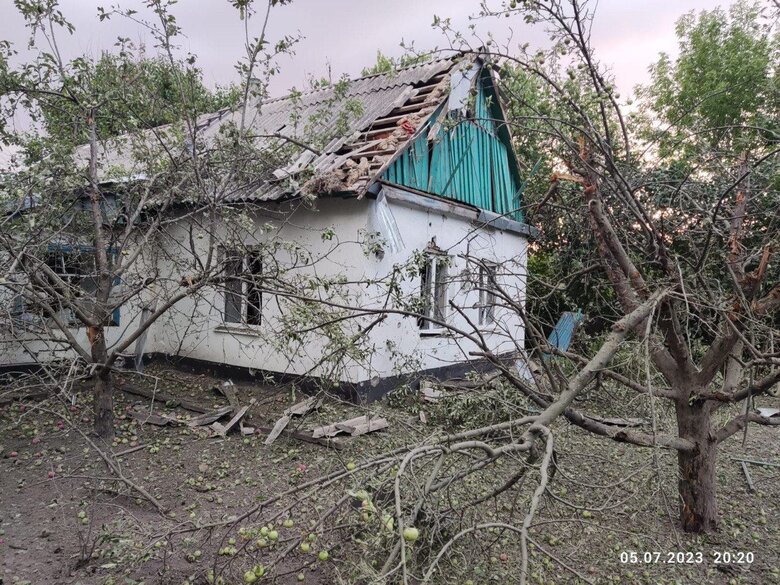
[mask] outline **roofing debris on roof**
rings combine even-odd
[[[225,125],[240,123],[243,114],[247,125],[257,137],[256,147],[270,146],[287,137],[291,143],[305,143],[311,133],[331,138],[323,148],[300,148],[289,164],[273,172],[274,178],[249,192],[243,190],[227,198],[228,202],[278,200],[293,194],[289,185],[297,183],[298,192],[313,195],[338,192],[350,192],[361,196],[409,141],[433,112],[449,96],[451,76],[459,65],[470,67],[473,60],[460,55],[434,60],[387,73],[376,74],[315,90],[264,101],[247,107],[246,111],[224,111],[200,116],[197,121],[198,136],[205,141],[215,140]],[[176,139],[176,130],[171,127],[160,127],[134,136],[112,141],[100,149],[100,171],[105,181],[118,180],[118,173],[124,173],[124,180],[138,178],[138,171],[133,169],[133,144],[139,139],[142,144],[149,140],[162,146]],[[77,149],[77,157],[86,160],[90,148],[86,145]],[[353,111],[345,112],[342,106],[348,102],[360,104]]]

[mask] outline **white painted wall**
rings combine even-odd
[[[448,314],[448,323],[465,332],[472,333],[478,321],[479,292],[474,285],[477,281],[476,267],[463,256],[498,263],[497,279],[503,288],[522,305],[525,301],[527,254],[527,239],[517,234],[481,227],[465,218],[393,202],[388,203],[404,244],[399,251],[385,256],[376,266],[377,275],[386,274],[394,264],[406,262],[415,250],[424,250],[431,241],[452,258],[449,272],[448,296],[465,314],[451,308]],[[373,338],[378,347],[386,346],[388,341],[419,360],[419,369],[438,368],[476,358],[468,353],[477,349],[474,343],[452,332],[441,336],[422,335],[414,319],[395,315],[373,333]],[[497,307],[494,326],[478,328],[492,351],[499,354],[524,348],[524,330],[519,314]],[[413,368],[396,362],[387,351],[377,351],[371,364],[379,376],[392,375],[399,366],[404,374]],[[419,294],[420,285],[419,279],[410,279],[404,283],[404,291],[409,295]],[[379,205],[378,201],[371,201],[372,205]]]
[[[448,295],[476,324],[478,293],[472,285],[477,277],[469,274],[463,254],[501,264],[498,279],[519,303],[524,303],[527,240],[518,234],[482,227],[467,218],[391,201],[385,209],[397,227],[394,238],[384,232],[385,239],[396,239],[396,250],[385,242],[383,256],[365,252],[366,233],[387,230],[387,223],[377,220],[380,202],[373,199],[322,199],[317,200],[312,207],[299,204],[270,204],[267,209],[255,208],[241,220],[231,216],[217,229],[219,240],[237,239],[248,245],[285,243],[274,259],[284,266],[290,266],[295,255],[290,246],[294,244],[312,255],[313,262],[291,270],[284,278],[343,277],[348,298],[320,290],[323,299],[374,309],[386,305],[385,284],[365,285],[366,280],[382,281],[397,267],[407,263],[416,250],[422,251],[432,241],[452,257]],[[285,299],[263,296],[263,324],[255,327],[226,326],[222,319],[223,295],[211,287],[196,297],[184,299],[149,329],[145,350],[262,370],[298,374],[329,374],[317,363],[332,349],[327,338],[317,332],[305,334],[301,343],[279,347],[280,332],[284,333]],[[363,337],[370,351],[357,359],[345,359],[343,369],[331,374],[342,381],[360,382],[396,374],[441,367],[471,359],[474,344],[454,334],[433,337],[421,335],[414,317],[393,314]],[[191,271],[190,230],[201,258],[205,257],[207,237],[198,220],[182,216],[155,245],[160,256],[157,262],[161,279],[155,292],[163,299],[177,290],[181,279]],[[518,314],[500,309],[496,311],[496,325],[481,332],[495,353],[509,352],[523,347],[523,328]],[[109,343],[133,330],[148,294],[122,309],[122,327],[108,329]],[[401,295],[419,295],[419,277],[405,277],[400,283]],[[10,352],[7,345],[0,345],[0,364],[22,361],[18,348]],[[467,319],[451,310],[448,321],[457,328],[472,331]],[[374,317],[370,316],[347,322],[352,334],[366,326]],[[323,240],[323,233],[333,228],[335,237]]]

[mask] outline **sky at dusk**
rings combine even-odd
[[[309,77],[326,77],[329,69],[334,80],[345,73],[352,76],[359,75],[362,68],[374,63],[378,49],[388,56],[398,56],[404,52],[399,45],[402,40],[420,50],[448,47],[450,43],[431,24],[435,15],[452,18],[453,27],[466,32],[469,22],[476,22],[479,34],[484,40],[489,30],[500,43],[510,38],[513,47],[528,41],[535,45],[544,41],[544,32],[538,27],[532,28],[519,17],[470,21],[469,17],[479,11],[478,0],[294,0],[292,4],[272,9],[268,30],[272,39],[299,34],[306,38],[297,45],[295,56],[281,58],[281,72],[269,89],[274,96],[286,94],[291,87],[305,88]],[[647,81],[647,67],[656,60],[660,51],[675,52],[674,23],[684,13],[692,10],[711,9],[721,4],[713,0],[601,0],[596,7],[592,35],[598,58],[613,70],[621,93],[626,96],[635,85]],[[180,39],[180,54],[195,53],[208,85],[225,84],[238,79],[234,66],[244,50],[243,24],[228,0],[179,0],[173,11],[186,36]],[[117,37],[121,35],[148,46],[148,51],[153,52],[151,36],[140,26],[120,17],[101,24],[97,18],[97,6],[108,8],[113,4],[139,9],[140,16],[151,16],[141,0],[61,0],[61,9],[76,28],[75,35],[60,34],[59,46],[65,57],[87,54],[95,57],[102,51],[112,49]],[[23,53],[29,35],[11,0],[0,0],[0,39],[12,41]],[[263,18],[250,19],[250,34],[259,35]],[[488,6],[499,8],[499,2],[488,0]]]

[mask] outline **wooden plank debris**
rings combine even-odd
[[[227,381],[220,385],[214,387],[214,390],[223,395],[228,401],[232,409],[234,414],[238,412],[241,407],[237,395],[232,382]]]
[[[344,432],[349,434],[353,437],[383,429],[389,426],[388,420],[381,418],[372,418],[368,415],[364,415],[358,417],[315,428],[312,433],[312,438],[333,437],[340,433]]]
[[[311,397],[288,408],[284,412],[282,417],[278,419],[265,441],[265,445],[271,445],[287,426],[294,416],[303,416],[319,406],[320,400],[316,397]]]
[[[217,421],[221,418],[234,411],[231,406],[226,406],[190,419],[186,424],[192,428],[200,426],[208,425]]]
[[[6,394],[0,398],[0,407],[4,407],[9,405],[16,401],[22,402],[23,401],[38,401],[46,399],[52,394],[47,390],[40,391]]]
[[[355,437],[387,428],[389,425],[388,421],[384,418],[372,418],[363,423],[356,425],[349,431],[352,437]]]
[[[282,432],[290,422],[291,417],[287,415],[283,415],[280,419],[277,420],[274,426],[271,430],[264,443],[266,445],[271,445]]]
[[[439,400],[444,395],[443,391],[436,389],[429,385],[423,386],[421,384],[420,393],[423,400],[429,402],[435,402]]]
[[[156,426],[166,426],[170,424],[177,424],[180,422],[174,418],[161,415],[151,412],[145,407],[135,407],[129,411],[129,414],[141,424],[150,424]]]
[[[749,471],[747,465],[745,461],[741,461],[741,466],[747,482],[749,491],[751,492],[755,492],[755,488]]]
[[[173,396],[161,391],[154,392],[127,384],[124,384],[119,387],[124,392],[175,407],[180,407],[186,410],[203,414],[210,412],[211,409]]]
[[[339,427],[340,424],[343,427],[351,428],[361,423],[366,421],[366,416],[364,415],[333,424],[318,427],[313,430],[312,434],[313,438],[330,437],[337,435],[345,430]]]
[[[752,464],[762,466],[776,467],[780,467],[780,463],[769,462],[757,460],[732,457],[733,460]]]
[[[318,407],[320,403],[320,399],[316,397],[311,397],[294,405],[285,410],[285,414],[291,415],[302,416],[314,409]]]
[[[249,408],[249,406],[244,406],[239,409],[234,415],[228,423],[224,426],[217,422],[213,423],[211,427],[215,432],[215,434],[220,436],[224,438],[233,426],[245,415]]]
[[[310,433],[292,430],[290,429],[284,429],[280,434],[288,437],[307,442],[321,445],[339,450],[344,448],[344,443],[342,439],[336,438],[314,438]],[[270,433],[273,429],[269,427],[260,426],[255,430],[259,433]]]

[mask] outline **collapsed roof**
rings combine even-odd
[[[472,68],[476,58],[458,54],[452,57],[434,60],[390,72],[371,75],[310,91],[250,104],[246,109],[229,110],[198,116],[196,129],[199,139],[208,140],[217,136],[222,128],[240,122],[243,114],[246,126],[259,140],[257,147],[287,138],[293,143],[303,144],[312,133],[331,138],[320,148],[299,148],[288,164],[272,172],[275,178],[248,192],[244,190],[229,196],[228,201],[273,201],[292,195],[288,179],[305,178],[300,190],[314,194],[340,192],[362,195],[409,142],[418,130],[450,93],[451,78],[456,70]],[[102,181],[109,182],[146,178],[132,155],[134,136],[111,140],[99,148],[99,173]],[[144,131],[142,140],[166,142],[166,127]],[[76,159],[86,163],[89,157],[89,145],[83,145],[76,150]],[[346,113],[345,103],[359,104]]]

